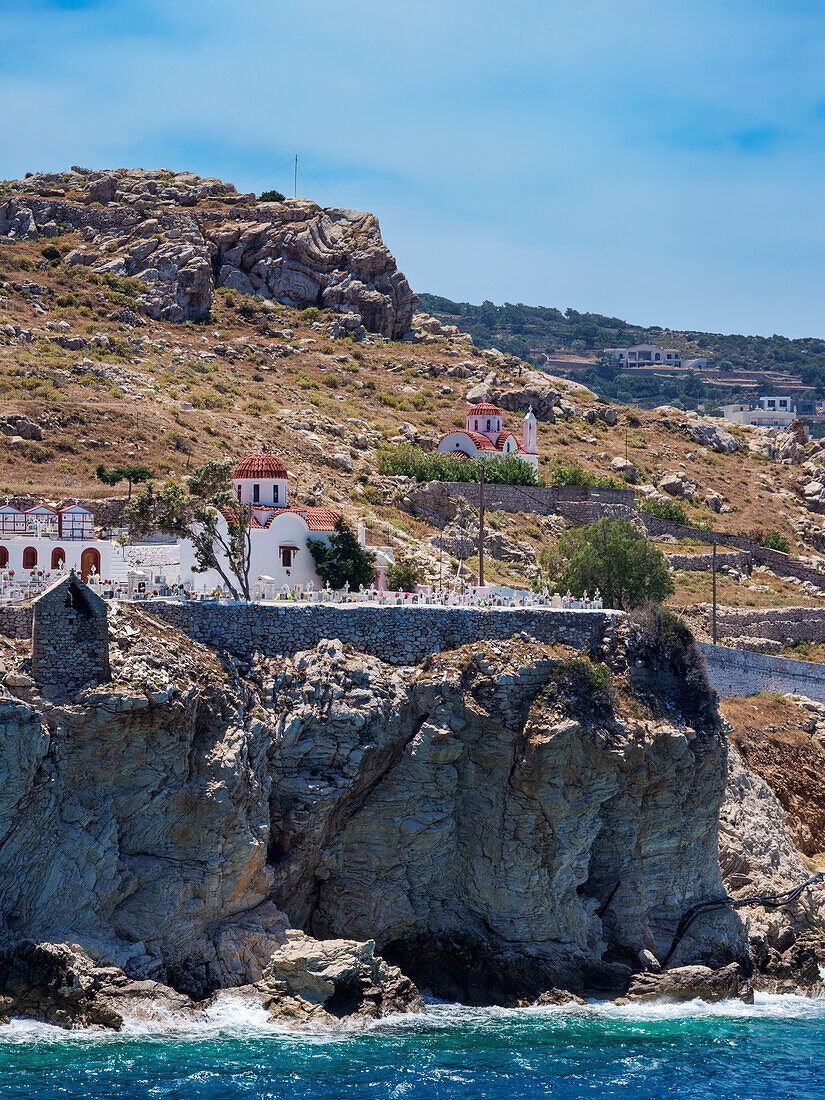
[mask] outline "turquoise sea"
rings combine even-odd
[[[43,1025],[18,1021],[0,1030],[0,1097],[39,1100],[63,1098],[138,1098],[356,1100],[361,1098],[511,1100],[536,1097],[581,1098],[715,1098],[729,1100],[825,1097],[825,1001],[762,995],[753,1007],[740,1004],[624,1007],[601,1006],[508,1010],[433,1005],[426,1015],[390,1018],[362,1031],[298,1035],[266,1025],[264,1013],[227,998],[199,1031],[179,1030],[161,1020],[132,1026],[124,1033],[65,1032]]]

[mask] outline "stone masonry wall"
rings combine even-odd
[[[749,609],[745,608],[717,608],[717,635],[727,639],[736,639],[744,644],[747,639],[770,640],[784,644],[793,644],[799,642],[825,642],[825,607],[797,607]],[[711,629],[711,608],[709,604],[698,605],[696,610],[700,612],[703,625],[709,634]]]
[[[825,704],[825,665],[779,657],[699,642],[699,646],[707,664],[710,681],[721,697],[738,696],[773,692],[799,694]]]
[[[504,640],[522,633],[541,642],[557,641],[581,649],[600,646],[621,613],[614,611],[564,611],[549,609],[469,609],[394,606],[374,609],[357,605],[286,606],[171,602],[152,604],[150,613],[180,629],[195,640],[245,658],[258,651],[267,656],[288,656],[316,646],[321,639],[334,638],[394,665],[414,664],[431,654],[481,640]]]
[[[507,512],[530,512],[542,515],[561,514],[575,523],[579,514],[582,518],[580,522],[591,522],[590,516],[597,518],[612,511],[616,506],[632,507],[635,499],[634,490],[566,486],[548,487],[501,485],[487,483],[485,487],[485,505],[488,510],[499,510]],[[476,483],[460,483],[444,482],[444,486],[451,496],[460,496],[467,500],[473,507],[478,508],[480,499],[480,486]]]
[[[31,639],[32,625],[33,614],[31,605],[23,606],[0,606],[0,634],[13,639]]]
[[[713,557],[712,553],[687,554],[669,553],[666,556],[670,567],[675,570],[692,571],[707,571],[712,569]],[[716,569],[732,568],[749,573],[752,566],[752,556],[749,551],[726,551],[718,550],[716,557]]]

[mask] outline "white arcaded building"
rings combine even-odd
[[[512,456],[517,457],[538,471],[537,430],[536,420],[531,407],[523,419],[521,441],[511,432],[503,429],[503,411],[491,403],[481,403],[471,407],[466,414],[465,429],[450,432],[441,439],[437,448],[439,452],[493,460],[499,460]]]
[[[14,575],[15,582],[20,583],[33,574],[55,574],[73,569],[85,582],[92,576],[106,579],[111,571],[112,541],[95,538],[93,512],[80,506],[69,506],[57,511],[42,504],[24,511],[7,504],[0,508],[0,571]]]
[[[232,479],[233,488],[239,502],[250,505],[252,511],[250,565],[249,577],[254,596],[265,598],[273,597],[285,589],[302,588],[320,591],[324,586],[316,571],[308,543],[310,539],[328,542],[339,515],[328,508],[290,505],[287,470],[276,456],[264,453],[248,455],[235,468]],[[222,587],[225,583],[216,569],[197,573],[193,547],[189,539],[180,542],[180,582],[194,591],[211,591]],[[389,547],[372,548],[375,552],[379,587],[385,587],[386,568],[394,561]],[[365,546],[365,532],[359,528],[359,540]],[[219,523],[225,528],[226,521],[221,516]]]

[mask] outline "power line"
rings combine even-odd
[[[277,168],[252,181],[252,185],[253,185],[271,177],[290,165],[291,161],[291,158]]]

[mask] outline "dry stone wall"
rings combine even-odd
[[[355,605],[287,606],[169,602],[153,604],[150,613],[180,629],[196,641],[246,658],[256,651],[265,656],[291,656],[300,651],[313,648],[323,639],[333,638],[395,666],[413,665],[427,656],[473,642],[523,636],[543,642],[557,641],[581,649],[599,647],[623,613],[616,611],[562,611],[550,609],[505,609],[437,608],[420,606],[372,608]]]

